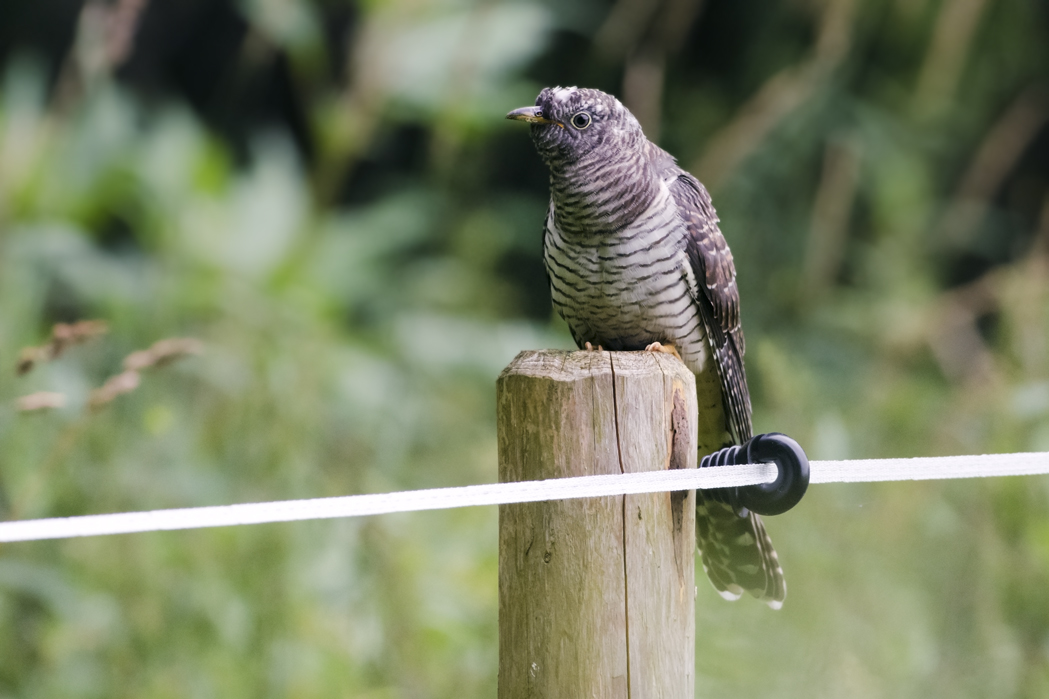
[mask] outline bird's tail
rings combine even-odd
[[[696,523],[697,545],[701,552],[704,570],[721,596],[730,600],[738,599],[744,591],[765,602],[775,610],[781,607],[786,594],[786,582],[776,552],[759,516],[744,509],[741,515],[731,505],[719,501],[701,491],[696,491]]]

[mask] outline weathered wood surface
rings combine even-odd
[[[500,507],[499,698],[692,697],[694,693],[694,492],[679,492],[509,505]],[[696,467],[697,451],[695,378],[675,357],[655,353],[634,353],[534,351],[521,353],[500,376],[497,387],[500,481],[508,481]]]

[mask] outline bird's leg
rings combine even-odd
[[[588,351],[604,351],[601,345],[594,346],[589,342],[584,342],[584,348]]]
[[[681,356],[673,345],[664,345],[657,341],[646,346],[645,351],[650,352],[660,352],[669,354],[681,360]]]

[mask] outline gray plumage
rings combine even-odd
[[[543,235],[543,253],[554,307],[566,321],[578,346],[588,343],[610,350],[641,350],[655,342],[674,347],[686,365],[698,376],[709,369],[711,357],[718,375],[725,418],[724,444],[740,443],[752,437],[751,408],[743,361],[745,346],[740,323],[739,298],[732,255],[718,226],[718,219],[706,189],[669,154],[647,140],[634,116],[615,97],[591,88],[544,88],[533,107],[514,110],[507,117],[530,122],[535,147],[550,170],[551,199]],[[697,496],[697,540],[708,576],[724,598],[735,599],[745,590],[779,608],[787,590],[777,556],[761,522],[756,514],[739,511],[700,492]]]

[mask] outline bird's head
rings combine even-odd
[[[615,97],[596,89],[569,87],[544,88],[537,97],[535,105],[514,110],[507,114],[508,119],[530,122],[533,140],[540,155],[550,166],[571,164],[599,147],[610,152],[639,147],[644,138],[639,122]]]

